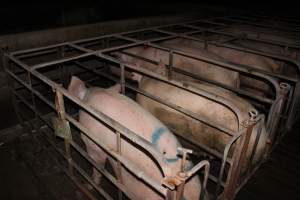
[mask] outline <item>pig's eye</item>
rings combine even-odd
[[[164,149],[163,151],[163,155],[166,155],[166,151]]]

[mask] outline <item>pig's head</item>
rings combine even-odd
[[[165,158],[168,165],[172,170],[168,172],[166,172],[165,176],[174,176],[179,169],[180,163],[180,158],[178,155],[177,148],[181,146],[176,138],[165,126],[161,126],[161,127],[155,129],[152,134],[151,139],[151,141],[155,148],[161,153],[162,153]]]
[[[181,147],[181,145],[178,141],[176,137],[165,127],[161,127],[156,129],[155,129],[153,133],[152,134],[152,143],[158,150],[160,152],[164,155],[165,158],[170,170],[166,171],[165,172],[165,176],[169,177],[173,177],[176,176],[181,169],[182,158],[178,155],[178,147]],[[184,198],[182,199],[190,200],[199,199],[201,190],[201,184],[199,179],[197,175],[193,175],[195,176],[191,178],[187,181],[184,193]],[[184,170],[190,170],[193,166],[192,162],[188,161],[186,163],[186,169]]]
[[[79,77],[73,76],[72,77],[70,83],[68,87],[68,92],[72,95],[82,100],[83,100],[86,95],[87,91],[87,89],[83,81],[78,78]]]

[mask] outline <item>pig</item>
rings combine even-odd
[[[177,148],[182,146],[167,127],[151,114],[125,95],[119,94],[120,88],[119,84],[107,89],[96,87],[90,88],[86,88],[85,83],[78,78],[73,76],[68,88],[68,92],[95,109],[110,117],[151,143],[154,148],[165,157],[169,169],[165,171],[165,176],[175,176],[180,169],[182,158],[178,157],[177,152]],[[154,161],[135,145],[122,139],[121,143],[122,155],[150,177],[159,182],[163,179],[163,175],[158,166]],[[116,133],[98,121],[85,111],[79,110],[79,122],[90,131],[90,137],[96,141],[100,141],[106,145],[112,151],[117,151],[116,142]],[[123,167],[121,171],[121,179],[128,190],[136,195],[137,199],[157,200],[163,198],[130,173]],[[87,152],[98,165],[104,167],[108,155],[91,140],[83,134],[80,135],[85,144]],[[184,192],[184,198],[188,200],[198,200],[200,196],[201,186],[198,176],[193,176],[186,184]],[[94,169],[93,172],[93,179],[96,184],[100,183],[101,177],[100,173]],[[116,169],[116,161],[109,159],[111,165]],[[191,169],[192,163],[187,160],[187,168]]]
[[[257,112],[253,106],[245,100],[226,90],[209,85],[190,82],[185,82],[185,84],[210,93],[221,96],[232,102],[243,113],[238,120],[232,111],[218,103],[168,84],[151,79],[143,76],[139,76],[139,88],[144,91],[152,95],[160,97],[162,100],[166,100],[199,116],[203,117],[210,121],[220,125],[236,133],[243,122],[249,118],[249,111]],[[141,106],[149,111],[160,120],[174,131],[174,132],[196,141],[209,147],[221,153],[223,153],[225,146],[231,137],[216,129],[210,127],[173,109],[152,100],[142,95],[138,94],[137,97],[137,101]],[[253,164],[264,158],[268,136],[264,123],[263,125],[261,135],[253,159]],[[258,127],[255,126],[250,140],[248,152],[246,154],[246,161],[241,165],[244,173],[249,163],[250,156],[253,149],[255,139],[258,133]],[[233,155],[231,150],[229,156]]]
[[[215,65],[179,55],[174,54],[173,59],[173,67],[175,67],[186,71],[192,73],[196,72],[196,74],[211,80],[224,84],[228,86],[237,87],[239,86],[239,73],[223,68],[221,68]],[[169,53],[155,48],[149,47],[143,47],[140,46],[124,50],[124,52],[133,54],[153,60],[157,61],[159,64],[158,66],[149,62],[129,56],[121,52],[115,52],[113,55],[119,59],[126,63],[133,64],[137,66],[151,70],[160,74],[166,75],[167,73],[166,67],[169,63]],[[197,54],[211,58],[220,61],[225,61],[221,57],[213,53],[208,52],[203,49],[197,49],[196,55]],[[195,53],[195,49],[187,45],[183,46],[178,42],[175,41],[174,44],[170,45],[171,47],[190,53]],[[173,72],[172,77],[174,79],[178,79],[188,81],[197,81],[197,80],[187,76],[177,73]],[[117,69],[111,68],[111,72],[115,74],[120,74]],[[162,42],[161,45],[168,44],[170,42]],[[128,73],[126,77],[130,77]]]
[[[271,89],[269,84],[263,81],[251,78],[234,71],[219,67],[219,66],[178,55],[174,55],[173,66],[189,72],[226,85],[235,88],[242,88],[258,95],[265,96]],[[236,51],[218,46],[210,45],[205,48],[204,43],[193,41],[186,39],[172,39],[174,40],[169,40],[159,43],[161,46],[186,52],[202,56],[213,59],[217,61],[227,62],[229,61],[233,63],[253,66],[270,72],[279,71],[279,64],[272,59],[248,53]],[[134,47],[123,51],[151,59],[155,60],[159,62],[159,66],[127,55],[120,52],[113,53],[115,56],[126,63],[134,64],[141,67],[151,70],[164,75],[167,73],[165,65],[169,63],[169,56],[168,52],[149,47]],[[201,83],[202,82],[187,76],[174,72],[172,78],[177,80],[197,82]],[[116,74],[116,71],[112,72]]]
[[[224,29],[223,30],[227,32],[242,35],[240,34],[245,34],[250,38],[258,38],[267,40],[271,41],[280,42],[288,44],[300,44],[300,42],[299,38],[295,37],[295,35],[287,33],[287,32],[280,31],[276,31],[270,32],[270,29],[267,29],[259,27],[254,27],[250,25],[233,25],[229,27]]]
[[[233,44],[244,47],[254,50],[258,50],[264,52],[270,53],[275,55],[279,55],[289,57],[294,59],[298,59],[299,50],[291,48],[287,49],[285,46],[281,46],[265,43],[254,41],[241,40],[233,41]],[[286,33],[278,33],[262,32],[259,36],[259,38],[275,42],[280,42],[284,44],[293,45],[300,45],[300,40],[295,37],[292,37]],[[245,34],[251,38],[258,38],[256,34],[260,32],[259,28],[257,31],[253,30],[250,26],[244,25],[238,25],[227,28],[223,30],[230,33],[241,34]],[[298,72],[297,68],[289,63],[285,63],[285,66],[281,65],[281,67],[272,72],[276,72],[294,77]]]
[[[206,49],[209,53],[216,54],[226,60],[231,62],[231,63],[252,66],[266,71],[273,72],[279,71],[279,65],[272,59],[261,56],[239,51],[234,50],[226,48],[219,46],[212,45],[208,45]],[[249,91],[258,95],[265,96],[271,89],[269,85],[263,81],[254,79],[244,75],[240,74],[238,78],[239,82],[239,87],[243,88]],[[162,46],[169,47],[181,50],[182,48],[187,46],[194,50],[195,55],[196,54],[204,49],[204,43],[193,41],[186,39],[173,39],[175,40],[170,40],[163,43]],[[181,44],[179,46],[175,44]]]
[[[191,112],[204,117],[208,120],[224,126],[229,129],[237,132],[239,124],[248,118],[248,111],[255,110],[253,106],[245,100],[226,90],[202,83],[193,79],[182,78],[182,76],[172,76],[173,79],[211,93],[219,95],[234,103],[243,113],[242,117],[238,120],[235,118],[234,113],[227,108],[219,104],[170,85],[148,78],[136,73],[133,73],[132,79],[138,81],[140,89],[153,95],[159,97],[163,100],[167,100],[178,106],[186,109]],[[214,149],[219,152],[223,152],[224,148],[230,137],[191,118],[170,108],[138,94],[137,97],[137,102],[168,126],[184,137],[191,138]],[[183,39],[176,39],[162,42],[161,41],[160,45],[167,47],[202,55],[203,49],[201,43],[193,42]],[[145,68],[164,76],[166,75],[164,64],[154,65],[150,68],[148,63],[132,57],[122,54],[120,57],[121,61],[134,64],[141,67]],[[255,163],[263,158],[268,138],[268,134],[263,124],[262,132],[254,159]],[[159,54],[160,50],[156,55],[152,49],[152,54],[148,53],[148,50],[136,47],[126,50],[126,51],[149,58],[155,58],[156,60],[168,58],[168,54]],[[188,66],[190,71],[195,74],[206,73],[197,69],[199,63],[190,61]],[[255,136],[259,133],[256,127],[251,138],[249,151],[246,156],[249,162],[251,147],[253,147]],[[218,81],[225,83],[223,78],[226,80],[229,76],[226,74],[220,74],[216,75],[210,75],[209,78],[218,77]],[[274,67],[272,60],[259,60],[258,62],[266,65],[271,68]],[[244,62],[256,62],[254,57],[249,58],[247,54],[242,58]],[[210,69],[212,73],[219,73],[221,71]],[[186,58],[182,58],[182,61],[178,65],[184,63]],[[243,163],[243,169],[246,169],[247,163]],[[214,55],[215,51],[211,54],[207,53],[206,55]],[[210,68],[216,68],[216,66],[211,65]],[[236,60],[241,57],[235,57]],[[237,84],[230,84],[232,86]]]

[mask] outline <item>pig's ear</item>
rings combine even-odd
[[[115,85],[109,88],[108,90],[119,93],[121,92],[121,85],[119,84],[115,84]]]
[[[121,59],[122,54],[119,52],[114,52],[110,54],[112,57],[119,59]]]
[[[124,53],[120,52],[114,52],[110,54],[112,55],[111,56],[115,58],[124,62],[129,62],[128,59],[128,58]]]
[[[68,87],[68,91],[74,96],[75,96],[80,99],[83,100],[86,94],[87,90],[86,86],[85,86],[84,82],[75,76],[72,76],[71,81]]]

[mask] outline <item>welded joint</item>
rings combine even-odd
[[[286,96],[289,91],[290,91],[291,87],[288,83],[285,83],[283,82],[279,84],[280,92],[279,90],[280,95],[285,96]]]
[[[255,109],[251,109],[250,111],[249,109],[248,116],[249,114],[249,118],[243,121],[242,121],[240,125],[245,128],[249,128],[249,127],[254,125],[260,118],[259,112]]]

